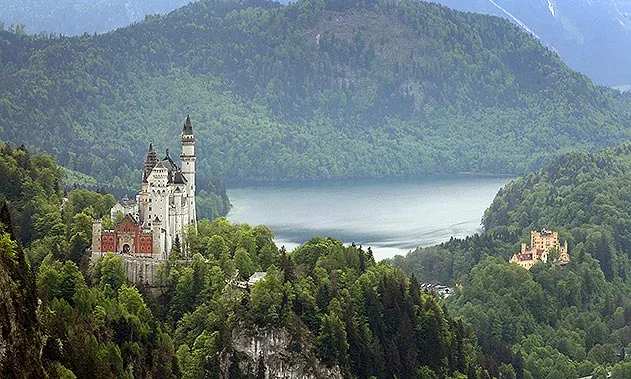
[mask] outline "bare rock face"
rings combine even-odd
[[[223,378],[228,379],[228,373],[229,359],[236,358],[239,363],[239,369],[243,372],[260,378],[271,379],[289,378],[296,379],[341,379],[342,375],[338,366],[328,367],[319,361],[315,355],[313,345],[309,340],[308,331],[297,332],[292,336],[286,328],[261,329],[237,328],[233,332],[233,340],[234,356],[227,359],[222,370]]]

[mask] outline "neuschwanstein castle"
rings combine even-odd
[[[181,168],[174,162],[167,149],[164,158],[160,159],[151,143],[143,168],[141,188],[135,200],[123,199],[116,204],[111,213],[113,221],[119,212],[124,215],[123,220],[116,225],[113,230],[103,230],[101,220],[94,220],[92,239],[92,260],[94,261],[106,253],[118,253],[125,257],[129,280],[136,282],[141,281],[152,282],[155,264],[146,262],[149,257],[153,262],[167,259],[176,239],[182,240],[182,232],[187,225],[196,225],[195,182],[195,168],[196,158],[194,149],[195,139],[189,115],[187,116],[181,135],[182,150],[180,156]]]

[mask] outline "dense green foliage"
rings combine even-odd
[[[210,220],[227,215],[231,206],[224,183],[216,179],[210,179],[208,184],[203,187],[206,187],[196,194],[196,204],[198,217],[205,218]]]
[[[531,229],[538,230],[544,227],[560,230],[563,238],[568,239],[573,246],[574,255],[580,260],[584,254],[590,254],[599,261],[603,272],[608,280],[618,279],[628,283],[631,278],[631,180],[629,173],[631,169],[631,146],[625,145],[616,149],[598,154],[573,153],[561,157],[537,172],[529,174],[519,179],[501,191],[484,215],[483,222],[486,230],[499,230],[506,229],[511,232],[523,232]]]
[[[506,21],[491,17],[457,12],[434,4],[417,1],[381,1],[303,0],[284,6],[263,1],[198,1],[163,17],[153,17],[141,23],[103,35],[66,38],[0,32],[0,137],[50,152],[63,166],[119,187],[135,187],[147,138],[174,151],[182,115],[190,108],[198,144],[199,189],[207,189],[210,175],[229,180],[253,180],[389,176],[458,171],[516,173],[541,162],[544,158],[569,149],[591,150],[615,144],[629,135],[629,97],[594,85],[585,77],[569,70],[556,55]],[[74,148],[65,148],[70,140]]]
[[[462,240],[452,240],[439,246],[417,250],[406,257],[396,257],[393,263],[416,275],[421,281],[439,281],[452,284],[461,283],[462,289],[448,301],[451,312],[463,317],[477,332],[482,350],[488,355],[497,357],[502,350],[511,349],[521,355],[524,377],[542,378],[581,377],[615,364],[620,359],[618,353],[623,346],[629,351],[631,340],[631,279],[629,275],[631,254],[631,191],[631,146],[625,145],[599,154],[571,153],[560,157],[537,171],[515,180],[500,191],[483,218],[485,233]],[[568,240],[572,262],[564,267],[549,263],[535,265],[530,272],[507,262],[509,257],[519,250],[519,241],[528,242],[530,230],[558,229],[562,240]],[[629,369],[626,361],[612,367],[618,377]]]
[[[43,303],[39,313],[45,337],[44,357],[49,373],[70,372],[81,378],[122,377],[220,377],[222,366],[229,362],[232,378],[252,378],[261,373],[244,370],[237,364],[244,359],[236,349],[232,337],[242,329],[287,331],[291,351],[320,361],[328,367],[339,367],[345,377],[414,378],[421,371],[430,378],[466,377],[473,378],[488,378],[473,353],[476,348],[461,322],[453,321],[434,297],[421,292],[416,282],[388,265],[377,265],[369,254],[354,246],[344,247],[339,240],[315,238],[289,254],[276,249],[269,228],[229,224],[224,218],[211,222],[200,220],[198,233],[191,231],[188,238],[193,259],[187,262],[173,259],[163,263],[161,295],[156,298],[149,296],[150,307],[136,288],[126,285],[122,258],[112,255],[105,256],[92,268],[90,286],[74,262],[56,260],[49,254],[39,267],[37,282],[38,294]],[[234,286],[235,280],[247,279],[253,271],[267,268],[267,275],[248,290]]]
[[[158,308],[168,324],[176,324],[175,339],[183,377],[196,377],[204,369],[216,374],[222,360],[233,355],[239,357],[229,338],[242,329],[254,326],[265,329],[286,329],[291,337],[290,350],[296,354],[312,354],[328,366],[339,366],[345,377],[416,377],[416,373],[425,370],[436,377],[446,377],[461,372],[474,378],[484,373],[470,353],[474,348],[463,325],[450,319],[434,297],[421,293],[416,282],[389,266],[376,264],[370,254],[354,246],[343,246],[339,240],[316,237],[289,254],[278,251],[272,241],[273,233],[265,227],[252,228],[246,225],[232,225],[222,219],[211,223],[200,221],[198,233],[189,234],[191,251],[194,255],[191,264],[183,265],[171,261],[163,273],[168,284],[163,296],[158,299]],[[224,278],[247,279],[253,270],[267,270],[265,278],[253,285],[248,293],[225,284]],[[202,343],[201,337],[212,339]]]
[[[48,224],[54,222],[55,218],[61,221],[60,205],[61,201],[61,187],[62,173],[51,158],[43,154],[37,154],[32,156],[22,147],[16,149],[7,144],[0,143],[0,195],[0,203],[8,202],[11,206],[14,231],[26,244],[37,238],[42,238],[52,228]]]
[[[40,378],[44,375],[43,367],[39,354],[42,345],[41,340],[41,334],[36,317],[37,301],[34,276],[31,270],[25,253],[11,232],[9,212],[7,205],[3,203],[0,208],[0,343],[2,354],[0,354],[0,377],[9,379],[18,378]],[[25,366],[23,362],[29,362]]]
[[[94,285],[88,286],[77,266],[71,261],[60,262],[49,255],[41,265],[37,281],[39,295],[43,302],[38,314],[46,337],[43,355],[51,371],[62,368],[80,378],[131,378],[135,377],[152,378],[168,378],[175,377],[177,369],[171,337],[161,329],[137,288],[126,285],[122,258],[113,256],[104,258],[97,266],[97,273],[93,277]]]
[[[30,156],[26,151],[3,146],[1,166],[16,179],[4,185],[2,195],[9,205],[0,211],[0,307],[2,311],[0,343],[11,350],[0,359],[0,374],[7,378],[42,377],[44,370],[50,378],[191,378],[210,377],[255,378],[265,374],[265,361],[246,355],[238,346],[238,334],[273,332],[287,337],[287,356],[296,357],[311,371],[318,365],[346,378],[489,378],[484,360],[469,330],[460,322],[451,318],[435,296],[422,292],[415,280],[386,264],[377,264],[371,254],[354,245],[345,246],[337,239],[315,237],[290,253],[275,247],[272,231],[263,226],[235,225],[222,218],[213,221],[199,220],[197,231],[191,227],[174,246],[169,260],[161,263],[156,288],[138,288],[126,283],[125,262],[121,256],[107,255],[83,270],[93,217],[106,216],[115,198],[85,190],[73,190],[62,203],[61,172],[49,156]],[[27,180],[34,191],[44,191],[46,196],[33,197],[15,189]],[[5,232],[13,229],[8,207],[19,222],[21,241]],[[252,285],[246,284],[252,273],[264,271],[264,277]],[[34,230],[27,234],[20,223]],[[19,246],[25,242],[28,255]]]

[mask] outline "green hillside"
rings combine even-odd
[[[159,147],[177,149],[177,137],[185,114],[190,111],[196,133],[202,187],[211,175],[227,180],[254,180],[390,176],[442,172],[519,173],[552,155],[572,149],[593,150],[616,144],[628,138],[631,98],[593,85],[587,78],[568,69],[556,55],[508,22],[497,18],[456,12],[434,4],[415,1],[364,1],[361,6],[349,1],[300,1],[287,6],[256,0],[247,1],[200,1],[163,16],[103,35],[66,38],[0,33],[0,138],[51,152],[64,167],[91,175],[115,186],[135,187],[149,138]]]
[[[484,215],[483,222],[487,230],[508,230],[518,233],[526,229],[539,230],[544,227],[560,229],[566,237],[575,245],[574,250],[577,255],[591,254],[598,260],[603,271],[608,280],[618,279],[627,282],[631,282],[631,176],[631,145],[624,145],[618,148],[598,154],[574,153],[560,157],[544,167],[541,171],[529,174],[512,183],[500,192]]]
[[[183,261],[177,242],[168,261],[163,261],[158,271],[159,287],[151,289],[126,283],[125,263],[122,256],[109,253],[86,270],[93,217],[107,216],[115,198],[84,190],[63,193],[60,184],[62,173],[49,156],[31,154],[4,144],[0,146],[0,174],[11,181],[0,181],[0,325],[0,377],[5,378],[221,378],[250,379],[279,375],[281,367],[299,377],[370,378],[490,379],[487,370],[496,368],[481,353],[470,330],[449,315],[435,296],[421,291],[418,282],[386,264],[376,263],[371,252],[335,239],[315,237],[290,253],[276,247],[273,232],[265,226],[234,225],[224,219],[199,221],[197,230],[189,229],[183,242],[189,249],[190,259]],[[244,285],[256,270],[267,274],[253,285]],[[258,352],[247,353],[253,337],[263,347]]]
[[[393,258],[393,264],[416,276],[421,281],[437,281],[447,284],[461,284],[460,290],[448,300],[448,309],[472,325],[476,331],[484,353],[500,355],[502,351],[512,351],[521,357],[525,377],[540,378],[574,378],[613,371],[613,378],[627,378],[631,369],[629,361],[618,363],[620,349],[631,349],[631,202],[631,146],[626,145],[596,154],[577,152],[558,157],[537,171],[516,179],[499,192],[483,218],[485,232],[462,240],[454,239],[441,245],[418,250],[405,256]],[[538,263],[529,272],[513,264],[508,264],[509,257],[520,250],[520,242],[529,242],[530,231],[543,228],[559,231],[561,240],[568,241],[571,262],[563,267],[553,263]]]

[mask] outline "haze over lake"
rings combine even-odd
[[[301,182],[262,184],[227,189],[233,207],[227,216],[230,221],[254,225],[265,224],[275,232],[277,246],[285,245],[288,251],[316,235],[335,237],[346,243],[354,242],[366,248],[370,245],[377,260],[405,253],[419,246],[428,246],[447,241],[451,237],[462,237],[473,234],[481,230],[480,222],[484,211],[490,204],[498,190],[508,182],[511,178],[464,175],[437,175],[418,179],[392,179],[349,181],[331,181],[312,183]]]

